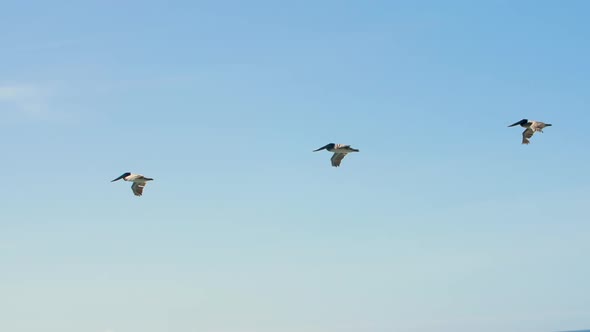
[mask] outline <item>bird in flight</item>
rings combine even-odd
[[[339,167],[343,158],[349,153],[354,152],[359,152],[359,150],[355,149],[348,145],[330,143],[312,152],[316,152],[324,149],[330,152],[334,153],[331,159],[331,163],[333,167]]]
[[[522,139],[522,144],[529,144],[532,137],[534,133],[539,132],[543,133],[543,128],[548,127],[553,125],[551,124],[547,124],[542,122],[525,119],[519,121],[507,127],[511,127],[519,125],[525,129],[522,134],[523,138]]]
[[[136,196],[142,196],[144,187],[145,187],[148,181],[152,181],[154,179],[145,177],[143,175],[139,174],[133,174],[129,172],[126,172],[117,178],[111,181],[112,182],[119,181],[117,180],[123,179],[124,181],[133,182],[131,188],[133,192]]]

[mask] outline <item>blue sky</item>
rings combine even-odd
[[[434,331],[527,332],[583,329],[590,327],[588,240],[588,141],[581,124],[590,121],[588,87],[590,48],[588,44],[590,3],[582,1],[445,1],[299,1],[294,3],[255,0],[174,2],[136,1],[37,2],[4,1],[0,13],[0,147],[3,151],[0,223],[0,330],[16,332],[271,332]],[[554,123],[527,146],[520,145],[521,129],[505,127],[523,117]],[[310,152],[330,142],[351,144],[362,151],[346,158],[340,168],[330,168],[330,154]],[[127,170],[153,177],[142,198],[133,197],[128,183],[108,182]]]

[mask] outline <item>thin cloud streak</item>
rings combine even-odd
[[[13,110],[29,116],[38,116],[45,115],[48,110],[48,101],[50,94],[48,90],[32,85],[26,85],[14,84],[12,85],[0,85],[0,104],[4,104],[3,110]]]

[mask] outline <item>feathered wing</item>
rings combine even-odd
[[[343,158],[348,154],[346,153],[334,153],[331,159],[332,166],[337,167],[339,167]]]
[[[530,140],[534,134],[535,130],[529,127],[522,133],[523,138],[522,140],[522,144],[529,144],[530,142]]]
[[[144,183],[138,183],[134,182],[131,187],[133,192],[136,196],[142,196],[143,192],[143,190],[146,184]]]
[[[126,179],[126,181],[132,181],[143,178],[143,175],[139,174],[130,174]]]
[[[339,144],[337,144],[334,149],[335,149],[335,152],[340,153],[346,153],[355,152],[359,152],[359,150],[357,149],[352,148],[351,145]]]
[[[542,129],[548,126],[545,123],[541,122],[534,122],[531,126],[530,128],[535,131],[543,132],[542,131]]]

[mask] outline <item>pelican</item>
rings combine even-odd
[[[112,182],[119,181],[117,180],[123,179],[124,181],[133,182],[131,188],[133,192],[136,196],[142,196],[144,187],[145,187],[148,181],[152,181],[154,179],[145,177],[143,175],[139,174],[133,174],[129,172],[126,172],[117,178],[111,181]]]
[[[348,145],[330,143],[312,152],[316,152],[325,149],[330,152],[334,153],[331,159],[331,163],[333,167],[339,167],[343,158],[349,153],[354,152],[359,152],[359,150],[355,149]]]
[[[553,125],[551,124],[547,124],[542,122],[525,119],[519,121],[507,127],[511,127],[519,125],[525,129],[522,134],[523,138],[522,140],[522,144],[529,144],[531,139],[535,132],[539,132],[543,133],[543,128],[548,127]]]

